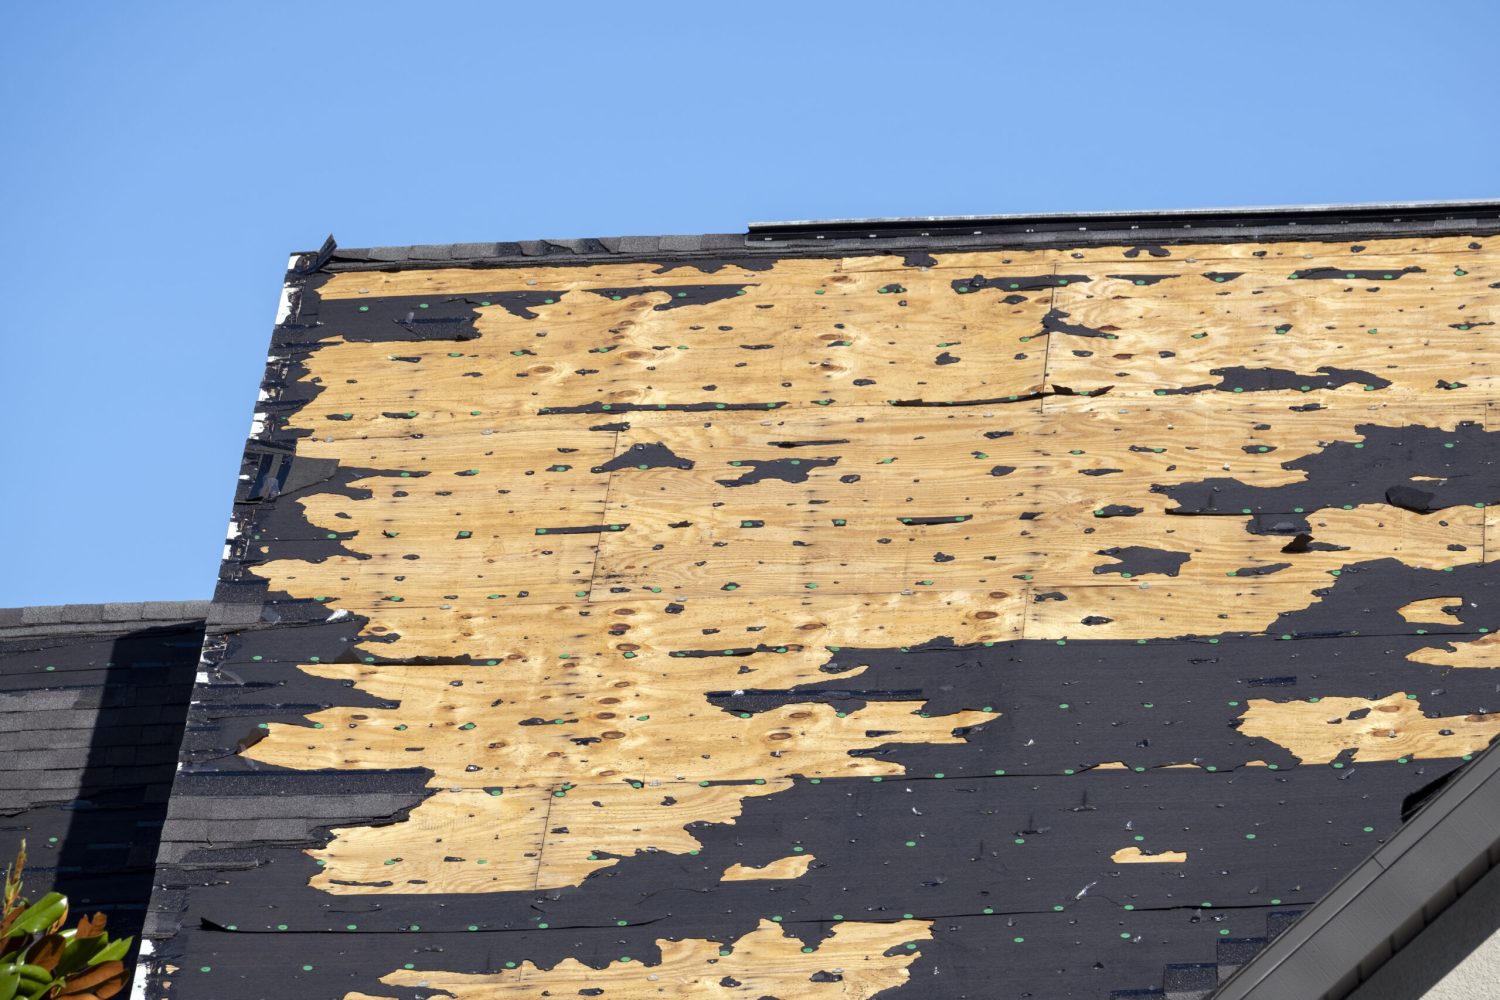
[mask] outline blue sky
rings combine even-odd
[[[1498,197],[1496,87],[1487,47],[1500,33],[1500,4],[1268,3],[1253,4],[1001,3],[279,3],[9,3],[0,8],[0,177],[5,193],[0,287],[7,305],[0,392],[7,418],[0,510],[0,605],[209,597],[288,251],[313,248],[331,231],[344,246],[740,230],[750,220]]]

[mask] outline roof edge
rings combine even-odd
[[[1500,743],[1495,743],[1466,765],[1381,847],[1375,851],[1261,951],[1243,965],[1212,994],[1213,1000],[1282,1000],[1287,997],[1338,1000],[1347,996],[1500,861]]]
[[[794,240],[801,238],[877,238],[915,234],[927,237],[949,235],[994,236],[1048,233],[1060,237],[1091,233],[1135,234],[1142,230],[1191,231],[1193,240],[1201,239],[1200,230],[1274,229],[1297,237],[1300,227],[1368,227],[1362,231],[1374,234],[1387,230],[1406,231],[1410,226],[1468,219],[1500,219],[1500,201],[1489,199],[1422,202],[1357,203],[1341,205],[1277,206],[1093,212],[857,220],[838,220],[751,224],[748,235],[752,241]]]
[[[210,601],[149,601],[36,606],[15,608],[0,608],[0,637],[14,637],[41,631],[49,633],[65,630],[76,632],[113,632],[172,623],[187,623],[207,619],[210,608]]]
[[[748,224],[749,230],[834,225],[949,224],[1004,223],[1088,219],[1097,222],[1144,218],[1171,220],[1180,218],[1239,215],[1286,215],[1309,216],[1358,212],[1380,213],[1465,210],[1500,212],[1500,198],[1411,201],[1260,205],[1165,209],[1099,210],[1070,212],[1006,213],[983,215],[862,217],[807,220],[754,221]]]
[[[460,267],[477,268],[685,260],[886,255],[920,251],[943,252],[1077,248],[1117,244],[1139,245],[1361,240],[1400,236],[1485,235],[1500,233],[1500,199],[1198,209],[820,220],[752,223],[742,233],[553,239],[341,249],[328,240],[321,248],[294,255],[296,273]]]

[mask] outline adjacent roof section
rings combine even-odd
[[[9,865],[20,840],[26,840],[29,854],[24,888],[32,900],[53,889],[67,893],[76,914],[104,912],[116,936],[139,934],[150,896],[155,862],[209,606],[207,602],[149,602],[0,609],[0,866]]]

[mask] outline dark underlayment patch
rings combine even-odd
[[[634,469],[643,470],[659,468],[693,469],[694,461],[678,457],[670,448],[659,442],[652,444],[636,443],[610,460],[590,470],[595,473],[612,472],[623,469]]]
[[[1214,478],[1199,482],[1152,487],[1178,505],[1167,512],[1174,514],[1300,514],[1325,508],[1390,503],[1388,495],[1394,488],[1408,509],[1430,512],[1457,506],[1486,506],[1500,502],[1500,432],[1488,431],[1475,422],[1462,422],[1452,431],[1426,426],[1391,427],[1372,424],[1356,426],[1360,441],[1332,441],[1316,452],[1282,463],[1283,468],[1304,473],[1304,481],[1273,487],[1252,487],[1232,478]]]
[[[1270,368],[1253,369],[1237,366],[1211,369],[1210,374],[1222,377],[1218,384],[1205,383],[1186,387],[1154,390],[1158,396],[1185,395],[1210,391],[1233,392],[1260,392],[1292,390],[1306,392],[1315,390],[1336,389],[1349,384],[1361,385],[1372,391],[1387,388],[1391,381],[1367,371],[1342,369],[1329,366],[1320,366],[1315,374],[1305,375],[1289,370]]]

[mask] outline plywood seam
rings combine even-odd
[[[1049,334],[1046,338],[1043,361],[1041,381],[1043,389],[1051,384],[1051,356],[1053,343],[1057,338]],[[1049,289],[1048,310],[1049,314],[1055,307],[1057,290],[1055,285]],[[1045,414],[1047,396],[1042,396],[1037,401],[1039,414]],[[1053,263],[1051,273],[1055,277],[1058,271],[1057,264]]]
[[[1043,387],[1052,387],[1053,361],[1051,354],[1054,342],[1058,340],[1058,336],[1050,332],[1046,336],[1046,347],[1044,356],[1043,375]],[[1057,307],[1058,287],[1054,285],[1049,291],[1049,296],[1046,314],[1050,315]],[[1048,403],[1057,397],[1044,395],[1037,400],[1037,413],[1041,416],[1049,412]],[[1060,263],[1054,263],[1052,267],[1052,273],[1054,277],[1059,273]],[[1098,387],[1090,386],[1091,390]]]
[[[1480,563],[1485,564],[1489,563],[1488,554],[1488,545],[1492,522],[1488,511],[1485,512],[1480,533]],[[1495,403],[1487,400],[1482,411],[1482,421],[1484,430],[1488,432],[1492,430],[1491,417]]]
[[[606,535],[601,537],[595,545],[593,555],[593,563],[589,579],[588,596],[586,603],[591,602],[598,582],[600,556],[605,544]],[[610,508],[610,494],[618,471],[609,473],[606,479],[603,503],[600,516],[601,521],[609,516]],[[611,460],[618,457],[619,451],[620,430],[614,430],[611,450]]]
[[[1020,640],[1026,640],[1026,626],[1030,617],[1029,610],[1031,604],[1033,581],[1024,581],[1022,585],[1022,595],[1020,619]]]
[[[541,891],[541,881],[545,868],[548,840],[551,827],[550,820],[555,796],[548,794],[546,802],[546,809],[541,827],[541,836],[538,848],[538,853],[533,882],[533,891]]]

